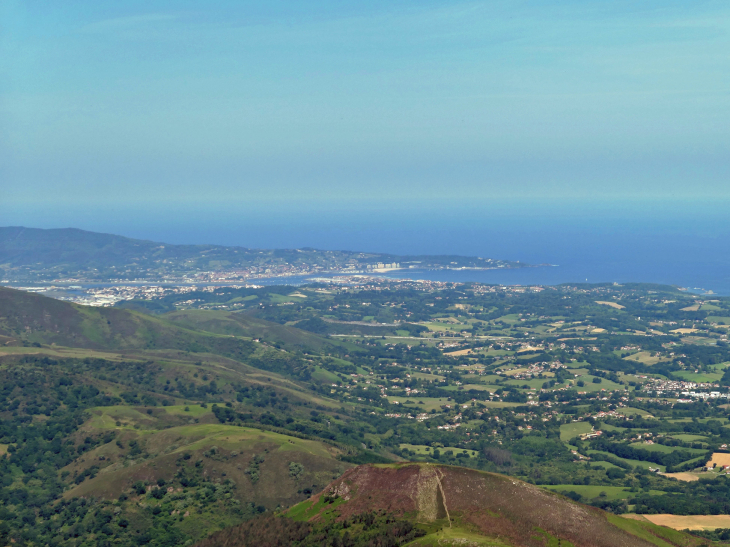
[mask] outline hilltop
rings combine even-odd
[[[349,529],[350,537],[357,537],[358,525],[369,520],[362,515],[373,515],[370,520],[386,517],[411,524],[420,529],[411,545],[450,545],[536,547],[551,545],[570,545],[576,547],[619,547],[694,546],[700,544],[700,540],[667,528],[625,519],[573,501],[511,477],[451,466],[405,463],[401,464],[360,466],[349,470],[317,495],[289,510],[285,515],[295,521],[310,523],[314,530],[328,529],[330,536],[338,535],[338,530]],[[202,543],[200,547],[237,546],[248,545],[235,528],[216,534]],[[339,527],[330,524],[342,523]]]

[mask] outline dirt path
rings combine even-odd
[[[441,492],[443,503],[447,518],[449,522],[449,526],[451,527],[452,526],[450,517],[447,506],[445,494],[439,476],[440,472],[437,468],[436,473],[436,478],[440,492]]]

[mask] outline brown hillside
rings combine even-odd
[[[505,476],[456,467],[419,464],[394,465],[365,465],[349,470],[312,500],[316,503],[323,496],[337,496],[344,501],[337,506],[338,518],[342,519],[369,511],[385,510],[396,515],[415,515],[418,522],[430,522],[447,517],[452,523],[477,529],[484,535],[497,537],[513,545],[534,547],[546,545],[544,531],[554,537],[569,541],[576,547],[648,547],[656,545],[622,530],[609,521],[606,513],[598,509],[582,505],[524,482]],[[320,519],[323,513],[316,513],[310,520]]]

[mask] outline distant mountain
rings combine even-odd
[[[211,245],[173,245],[69,228],[48,230],[22,227],[0,227],[0,275],[8,281],[41,281],[57,279],[95,281],[120,280],[160,280],[169,278],[192,281],[195,275],[204,272],[236,272],[242,280],[249,276],[311,274],[322,272],[356,272],[393,269],[397,267],[441,268],[510,268],[528,266],[522,263],[481,258],[453,256],[402,256],[380,253],[302,249],[251,249],[243,247]]]

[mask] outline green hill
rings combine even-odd
[[[142,349],[175,349],[194,352],[207,352],[230,356],[247,356],[256,349],[251,341],[218,334],[197,332],[152,316],[122,309],[87,307],[53,299],[32,293],[0,287],[0,335],[21,342],[107,350]]]
[[[330,340],[306,331],[294,327],[282,325],[252,316],[247,314],[222,311],[204,310],[188,310],[173,312],[159,316],[164,320],[189,329],[204,331],[217,334],[238,336],[264,340],[292,350],[303,349],[318,351],[334,345],[343,345],[341,341]]]

